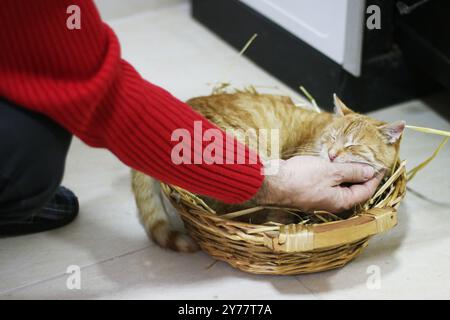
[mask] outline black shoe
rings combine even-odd
[[[79,209],[78,199],[72,191],[60,185],[52,197],[45,206],[34,214],[27,220],[0,226],[0,236],[9,235],[20,235],[45,231],[61,227],[71,222],[77,216]]]

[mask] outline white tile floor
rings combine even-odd
[[[410,192],[402,204],[399,214],[399,225],[392,231],[372,240],[367,250],[352,263],[342,269],[318,274],[290,277],[258,276],[242,273],[220,262],[208,269],[213,260],[204,253],[178,254],[160,249],[148,241],[136,217],[134,204],[129,185],[129,170],[107,151],[89,148],[76,139],[71,146],[64,183],[76,192],[81,202],[80,216],[70,225],[58,230],[27,236],[0,239],[0,299],[48,299],[79,298],[108,299],[112,298],[161,299],[167,298],[210,299],[240,298],[255,299],[400,298],[450,298],[450,165],[450,146],[443,150],[437,159],[411,182],[410,188],[431,199],[425,200]],[[187,3],[181,1],[170,1],[170,6],[154,6],[151,11],[121,17],[118,10],[107,11],[106,15],[121,40],[124,56],[148,79],[166,88],[182,99],[211,92],[208,83],[220,80],[231,80],[235,85],[248,84],[277,86],[291,92],[276,80],[245,59],[235,60],[236,52],[190,18]],[[376,112],[373,116],[386,120],[403,119],[412,124],[450,130],[450,124],[428,107],[429,102],[415,100]],[[440,141],[438,137],[407,131],[402,145],[402,157],[408,160],[410,168],[429,155]],[[68,290],[66,269],[71,265],[81,266],[81,290]],[[379,266],[381,274],[381,289],[370,289],[366,284],[370,275],[366,272],[371,265]],[[225,73],[234,60],[238,62],[226,79]]]

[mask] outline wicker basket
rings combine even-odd
[[[228,220],[220,217],[199,198],[193,194],[177,187],[161,184],[163,192],[180,214],[188,231],[203,250],[215,258],[226,262],[234,267],[247,272],[261,274],[292,275],[296,274],[317,272],[341,267],[359,255],[368,244],[368,240],[373,236],[390,229],[397,224],[397,208],[404,196],[406,188],[406,177],[404,163],[399,162],[394,173],[379,189],[372,199],[364,205],[360,212],[345,220],[310,225],[296,224],[276,226],[258,225]]]

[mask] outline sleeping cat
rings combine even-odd
[[[334,96],[335,110],[334,114],[326,112],[321,113],[296,107],[289,97],[245,92],[238,92],[233,94],[225,93],[191,99],[187,102],[192,108],[223,129],[241,129],[245,132],[249,129],[279,129],[280,158],[286,159],[296,155],[305,155],[321,157],[332,162],[356,162],[370,165],[377,171],[385,170],[388,175],[395,162],[400,138],[405,126],[403,120],[388,124],[354,112],[344,105],[340,99]],[[193,240],[182,231],[174,230],[164,209],[158,181],[142,173],[132,170],[132,186],[141,221],[150,237],[160,246],[179,251],[195,251],[197,247]],[[213,199],[204,198],[206,202],[220,215],[256,205],[250,201],[240,205],[228,205]],[[262,211],[258,216],[276,220],[276,214]],[[263,158],[271,152],[269,143],[266,150],[259,153]],[[248,143],[248,137],[235,135],[241,142]],[[275,222],[290,223],[290,221],[279,220]]]

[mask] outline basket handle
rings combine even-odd
[[[350,243],[381,233],[390,229],[397,224],[397,212],[395,208],[389,207],[383,208],[372,208],[367,211],[349,219],[322,224],[308,225],[293,224],[280,227],[280,231],[278,237],[265,236],[265,245],[275,251],[282,252],[301,252],[333,247]]]

